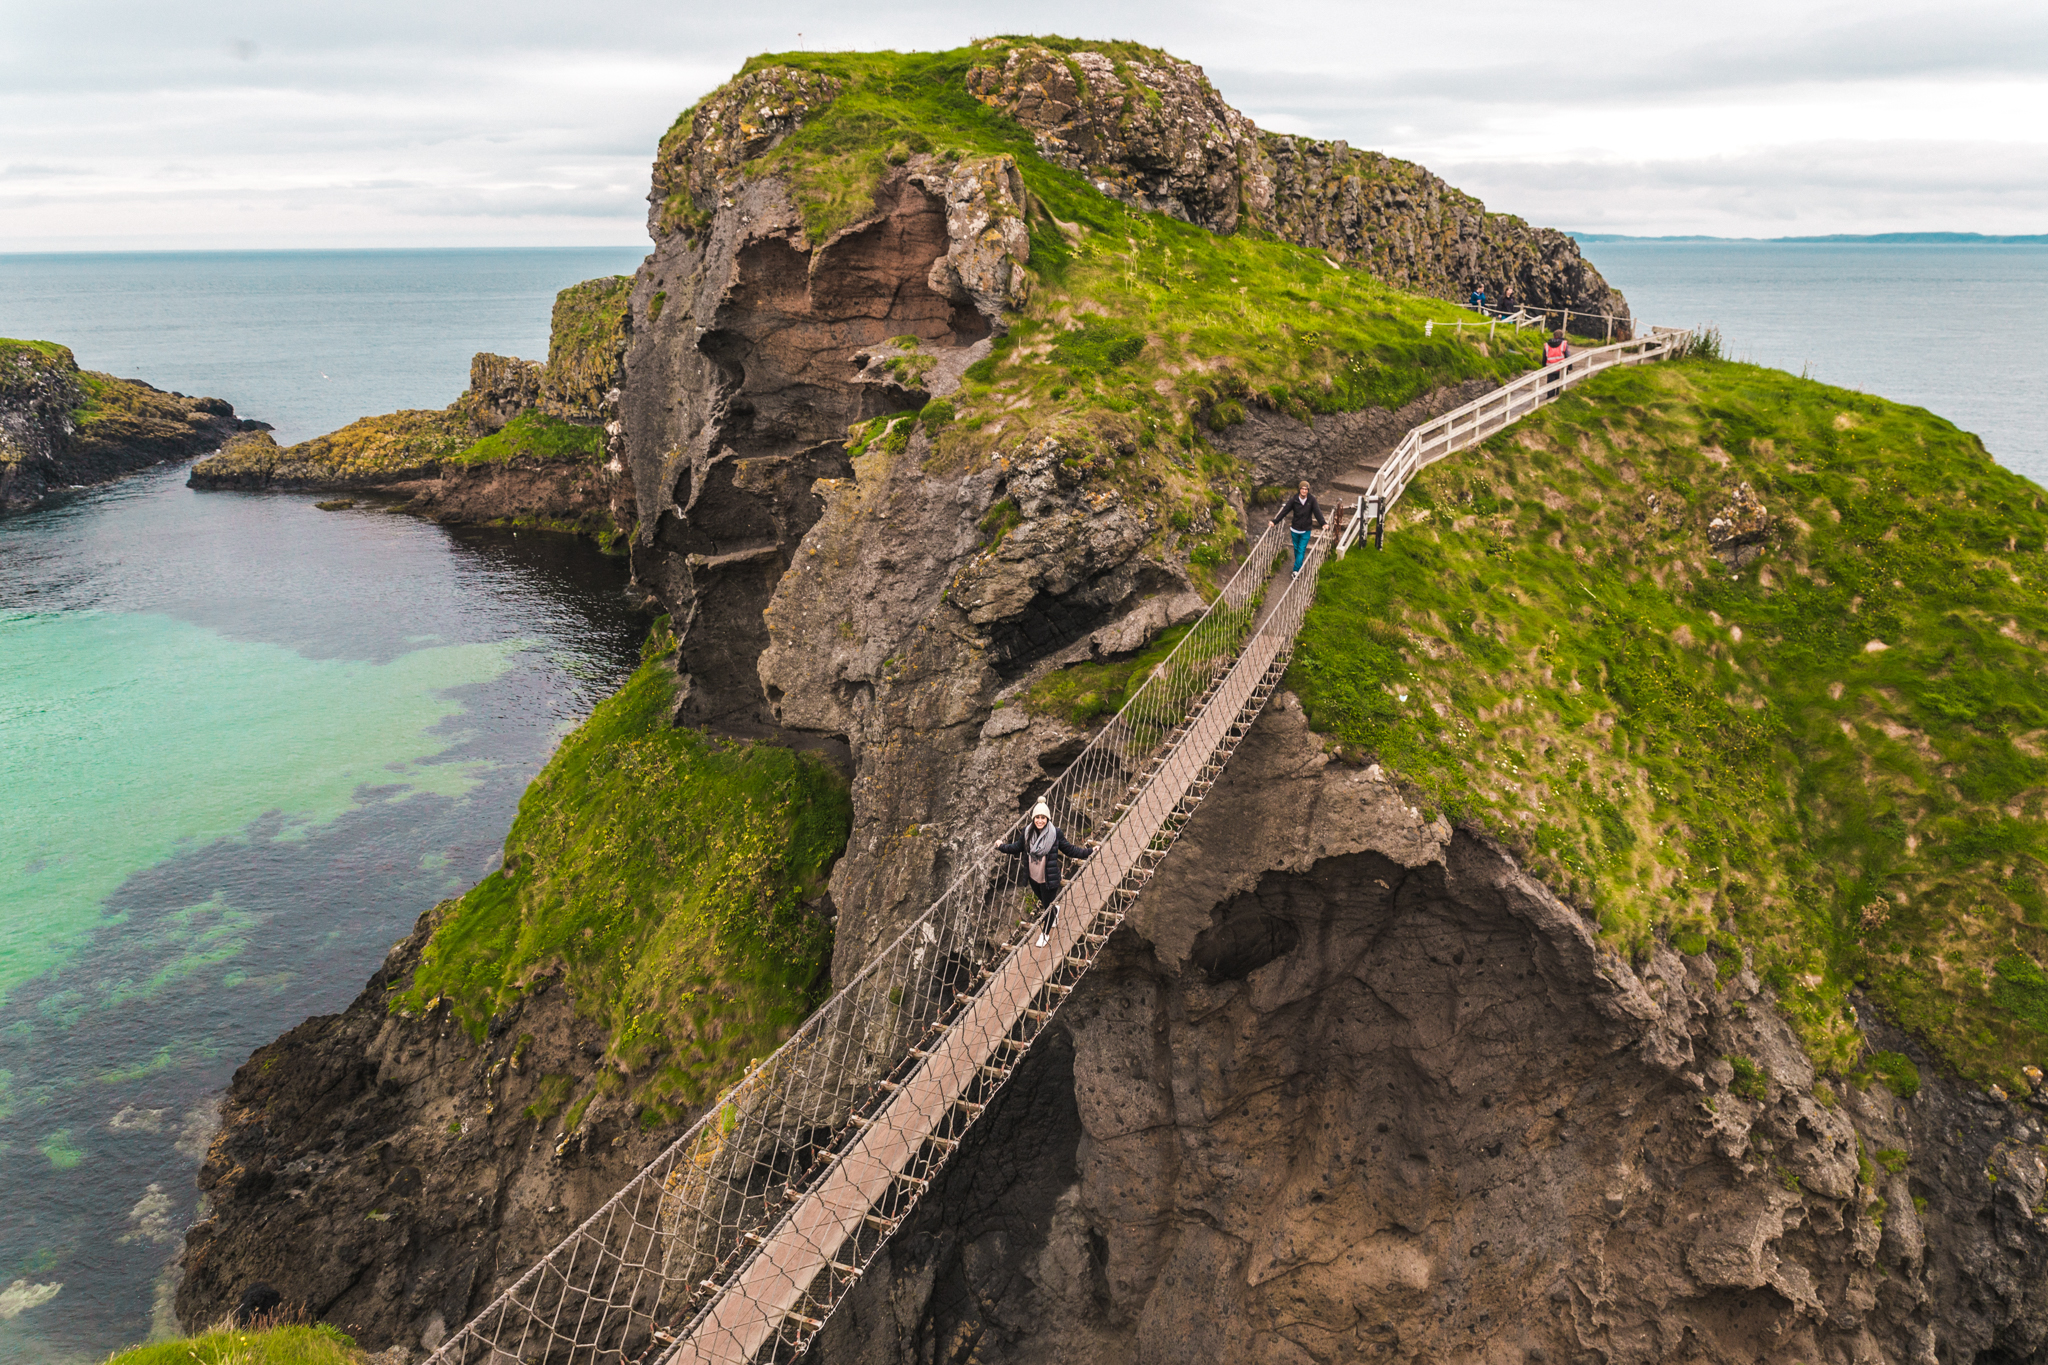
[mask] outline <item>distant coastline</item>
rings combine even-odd
[[[1998,245],[2048,245],[2048,234],[2024,235],[1992,235],[1956,232],[1908,232],[1873,234],[1840,234],[1763,238],[1698,235],[1639,236],[1635,235],[1568,231],[1566,235],[1581,243],[1650,242],[1657,243],[1867,244]]]

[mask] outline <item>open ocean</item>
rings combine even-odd
[[[76,1365],[171,1327],[164,1307],[173,1259],[197,1207],[194,1173],[211,1131],[213,1099],[248,1052],[308,1015],[340,1009],[419,914],[491,867],[522,791],[558,738],[629,672],[647,623],[626,595],[623,565],[562,538],[448,530],[387,512],[318,512],[311,494],[194,493],[174,465],[0,523],[0,1209],[0,1361]],[[0,335],[62,341],[85,366],[226,399],[295,442],[369,413],[445,405],[463,389],[475,350],[543,357],[554,291],[586,277],[633,270],[643,249],[269,252],[0,256]],[[2048,247],[1594,243],[1587,253],[1648,322],[1721,327],[1729,354],[1926,406],[1976,432],[2008,467],[2048,482],[2048,383],[2020,318],[2048,284]]]
[[[2048,295],[2048,244],[1631,242],[1587,242],[1583,253],[1628,299],[1639,323],[1687,327],[1719,326],[1725,354],[1929,409],[1979,436],[2000,464],[2048,485],[2048,363],[2027,330],[2037,301]]]

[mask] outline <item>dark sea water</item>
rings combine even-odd
[[[564,537],[452,531],[384,510],[317,511],[313,495],[192,492],[183,465],[152,471],[31,514],[0,519],[0,1362],[87,1362],[167,1328],[167,1269],[198,1206],[194,1177],[221,1086],[252,1049],[313,1014],[341,1009],[423,909],[472,883],[493,864],[524,787],[557,740],[629,671],[646,627],[618,562]],[[463,387],[471,350],[543,355],[553,291],[583,277],[631,268],[638,253],[589,251],[0,258],[0,333],[70,343],[84,363],[186,391],[220,394],[295,439],[369,412],[444,404]]]
[[[2048,485],[2048,357],[2029,323],[2048,292],[2048,245],[1996,244],[1589,242],[1584,254],[1626,295],[1638,319],[1654,325],[1720,327],[1727,355],[1927,408],[1979,436],[2002,465]]]

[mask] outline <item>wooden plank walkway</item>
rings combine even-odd
[[[1131,873],[1142,870],[1142,856],[1171,818],[1259,689],[1285,642],[1277,632],[1257,632],[1174,750],[1064,889],[1058,925],[1042,949],[1029,936],[998,968],[942,1039],[793,1210],[775,1225],[691,1333],[666,1357],[670,1365],[745,1365],[773,1338],[819,1274],[831,1268],[840,1250],[884,1198],[985,1067],[1009,1068],[994,1058],[997,1048],[1015,1029]]]
[[[1591,375],[1619,364],[1638,364],[1668,356],[1690,333],[1659,328],[1642,338],[1578,351],[1564,361],[1524,374],[1466,404],[1412,428],[1393,449],[1372,460],[1362,461],[1331,481],[1332,491],[1353,496],[1384,495],[1390,509],[1413,472],[1509,427]]]

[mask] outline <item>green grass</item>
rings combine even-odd
[[[1540,343],[1534,332],[1423,336],[1424,321],[1480,315],[1388,288],[1360,271],[1335,268],[1319,253],[1250,233],[1224,237],[1162,215],[1131,210],[1098,192],[1086,179],[1041,159],[1027,130],[969,94],[966,72],[1000,57],[980,48],[934,53],[778,53],[753,58],[742,74],[776,66],[821,73],[839,80],[842,91],[774,149],[743,165],[745,174],[783,177],[814,241],[871,213],[875,186],[907,155],[957,159],[1003,154],[1014,157],[1028,191],[1032,294],[990,356],[969,368],[961,390],[922,424],[934,444],[933,468],[962,468],[1057,437],[1071,470],[1162,509],[1201,512],[1218,489],[1240,489],[1246,482],[1243,464],[1208,441],[1256,404],[1300,416],[1400,405],[1439,387],[1475,378],[1503,379],[1536,364]],[[1162,527],[1153,553],[1218,561],[1243,530],[1230,512],[1187,530]],[[907,441],[911,426],[900,419],[876,419],[852,432],[852,445],[863,446],[894,420],[893,436]],[[1155,60],[1159,54],[1134,44],[1088,44],[1116,60]],[[681,117],[664,141],[664,162],[692,135],[694,110]],[[678,200],[669,209],[676,222],[704,221]],[[1069,39],[1043,39],[1058,52],[1074,49]]]
[[[115,1353],[105,1365],[359,1365],[363,1358],[350,1337],[327,1324],[279,1326],[261,1330],[220,1328],[195,1336],[139,1346]]]
[[[1768,1082],[1765,1075],[1755,1062],[1745,1056],[1733,1055],[1727,1058],[1733,1073],[1729,1086],[1730,1092],[1741,1098],[1760,1103],[1766,1098]]]
[[[1188,627],[1177,627],[1160,634],[1140,653],[1127,660],[1102,663],[1081,663],[1054,670],[1035,683],[1027,694],[1026,704],[1033,713],[1057,716],[1081,728],[1119,711],[1128,699],[1131,688],[1149,676],[1187,632]]]
[[[68,369],[75,369],[76,363],[70,348],[57,343],[32,339],[0,338],[0,353],[32,352],[42,362],[59,366]]]
[[[442,908],[420,966],[392,1008],[415,1012],[446,996],[462,1024],[480,1041],[488,1020],[541,980],[562,972],[581,1014],[601,1021],[609,1031],[608,1061],[632,1079],[647,1122],[667,1121],[706,1099],[779,1043],[822,997],[831,946],[831,928],[804,903],[819,894],[850,830],[851,807],[844,781],[828,763],[787,749],[711,738],[669,726],[674,674],[661,655],[675,646],[664,625],[657,628],[641,670],[567,739],[528,789],[506,843],[504,869]],[[571,1097],[543,1095],[548,1117]]]
[[[1852,1067],[1864,1044],[1844,1003],[1853,983],[1970,1077],[2024,1090],[2019,1068],[2048,1054],[2048,775],[2048,518],[2035,485],[1995,465],[1975,438],[1925,411],[1751,366],[1701,359],[1606,373],[1483,447],[1424,471],[1397,513],[1384,553],[1358,552],[1326,568],[1291,674],[1317,728],[1355,758],[1377,757],[1431,805],[1503,838],[1623,952],[1641,952],[1658,933],[1749,949],[1817,1060],[1836,1071]],[[1775,527],[1760,560],[1734,574],[1709,552],[1704,528],[1740,482],[1753,484]]]
[[[986,547],[992,549],[1001,543],[1004,538],[1021,523],[1023,519],[1020,507],[1014,498],[1005,497],[990,506],[978,521],[978,530]]]
[[[1910,1059],[1897,1052],[1883,1051],[1875,1054],[1869,1061],[1869,1071],[1901,1099],[1910,1099],[1917,1093],[1921,1083],[1918,1068]]]
[[[503,428],[478,440],[447,459],[450,465],[468,465],[524,459],[546,461],[595,461],[603,456],[606,438],[601,428],[568,422],[531,408],[512,418]]]

